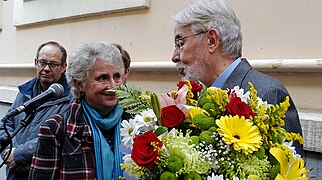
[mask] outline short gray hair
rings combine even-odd
[[[80,93],[77,88],[75,84],[75,80],[79,81],[83,83],[87,80],[88,74],[91,69],[96,61],[97,60],[103,61],[103,62],[114,66],[119,68],[121,73],[124,74],[125,69],[123,64],[122,57],[118,48],[113,45],[102,42],[96,43],[91,42],[87,42],[79,45],[76,49],[74,53],[69,57],[68,62],[66,74],[67,80],[72,92],[75,97],[80,98]]]
[[[241,57],[242,47],[242,38],[240,22],[231,6],[223,0],[198,0],[191,4],[186,8],[172,16],[172,21],[175,26],[182,27],[189,25],[191,25],[192,32],[195,34],[203,32],[207,32],[211,28],[215,28],[220,32],[220,36],[222,44],[221,46],[223,55],[228,57],[233,58]]]

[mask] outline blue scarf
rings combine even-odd
[[[82,104],[84,108],[84,112],[87,119],[90,125],[92,132],[93,136],[94,146],[96,165],[96,172],[98,180],[112,180],[112,179],[116,180],[120,176],[124,174],[120,167],[120,163],[122,162],[122,154],[119,147],[121,143],[121,139],[120,132],[123,110],[120,106],[118,102],[117,104],[107,118],[102,118],[100,114],[95,110],[89,106],[85,100],[82,100]],[[114,154],[102,133],[102,131],[107,131],[113,127],[115,125],[114,136]]]

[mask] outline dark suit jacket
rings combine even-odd
[[[287,90],[278,80],[268,75],[259,72],[252,68],[246,59],[242,59],[242,60],[229,77],[222,88],[223,89],[232,88],[237,85],[238,85],[246,91],[250,90],[249,89],[248,82],[252,83],[257,91],[257,95],[270,104],[277,104],[285,100],[285,96],[290,96]],[[285,124],[285,129],[289,132],[293,132],[298,133],[302,135],[302,131],[297,110],[291,98],[290,98],[290,107],[286,113]],[[295,143],[297,153],[303,156],[303,145],[299,145],[298,143]]]

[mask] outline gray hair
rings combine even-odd
[[[228,57],[233,58],[241,57],[242,45],[242,38],[240,22],[231,6],[223,0],[197,0],[196,2],[191,4],[186,8],[172,16],[172,21],[175,26],[182,27],[189,25],[191,25],[192,32],[195,34],[203,32],[207,32],[211,28],[215,28],[220,32],[221,48],[223,55]]]
[[[72,92],[75,97],[80,98],[81,95],[75,84],[75,80],[79,81],[83,84],[87,79],[89,72],[92,68],[96,61],[99,60],[103,62],[119,68],[121,73],[124,74],[125,69],[123,64],[122,57],[118,48],[113,45],[102,42],[96,43],[90,42],[88,43],[84,43],[79,45],[76,49],[74,53],[70,56],[68,60],[68,64],[66,74],[67,80]]]

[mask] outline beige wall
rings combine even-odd
[[[95,40],[118,42],[122,44],[131,52],[131,56],[137,61],[162,60],[168,60],[173,49],[173,32],[172,27],[169,22],[169,16],[190,2],[190,0],[151,0],[151,4],[149,9],[137,10],[77,19],[17,28],[13,27],[13,2],[16,0],[10,0],[3,3],[3,29],[0,35],[0,63],[17,62],[15,63],[29,62],[33,58],[35,49],[39,44],[47,40],[53,39],[63,43],[70,52],[74,49],[76,45],[83,41]],[[249,0],[245,1],[235,0],[229,0],[233,6],[242,23],[242,29],[244,38],[243,55],[251,59],[286,58],[312,58],[321,57],[322,27],[322,13],[320,9],[322,2],[318,0],[303,1],[301,0],[272,0],[268,1],[260,0]]]
[[[0,70],[0,86],[10,85],[15,86],[26,81],[34,75],[31,64],[23,71],[13,68],[8,70],[6,64],[32,63],[37,46],[46,40],[55,40],[64,45],[70,54],[79,43],[86,41],[103,41],[120,43],[129,51],[134,62],[170,61],[171,54],[173,50],[173,31],[169,18],[172,14],[188,4],[191,0],[151,0],[149,8],[87,17],[78,18],[20,27],[14,27],[13,22],[13,16],[14,0],[9,0],[2,3],[2,30],[0,34],[0,62],[3,66]],[[322,60],[322,33],[322,11],[318,8],[322,7],[322,1],[318,0],[303,1],[299,0],[248,0],[244,1],[238,0],[229,0],[239,17],[242,24],[243,38],[243,56],[249,59],[264,59],[268,62],[272,59],[300,59],[295,61],[308,61],[313,58]],[[321,111],[322,107],[321,83],[322,77],[322,68],[320,66],[311,73],[309,69],[304,72],[275,72],[270,67],[262,70],[271,74],[281,80],[288,88],[298,108],[302,110]],[[172,69],[156,72],[152,69],[143,72],[134,68],[128,80],[129,84],[136,84],[146,89],[151,89],[161,92],[175,88],[175,83],[179,78],[176,72]]]

